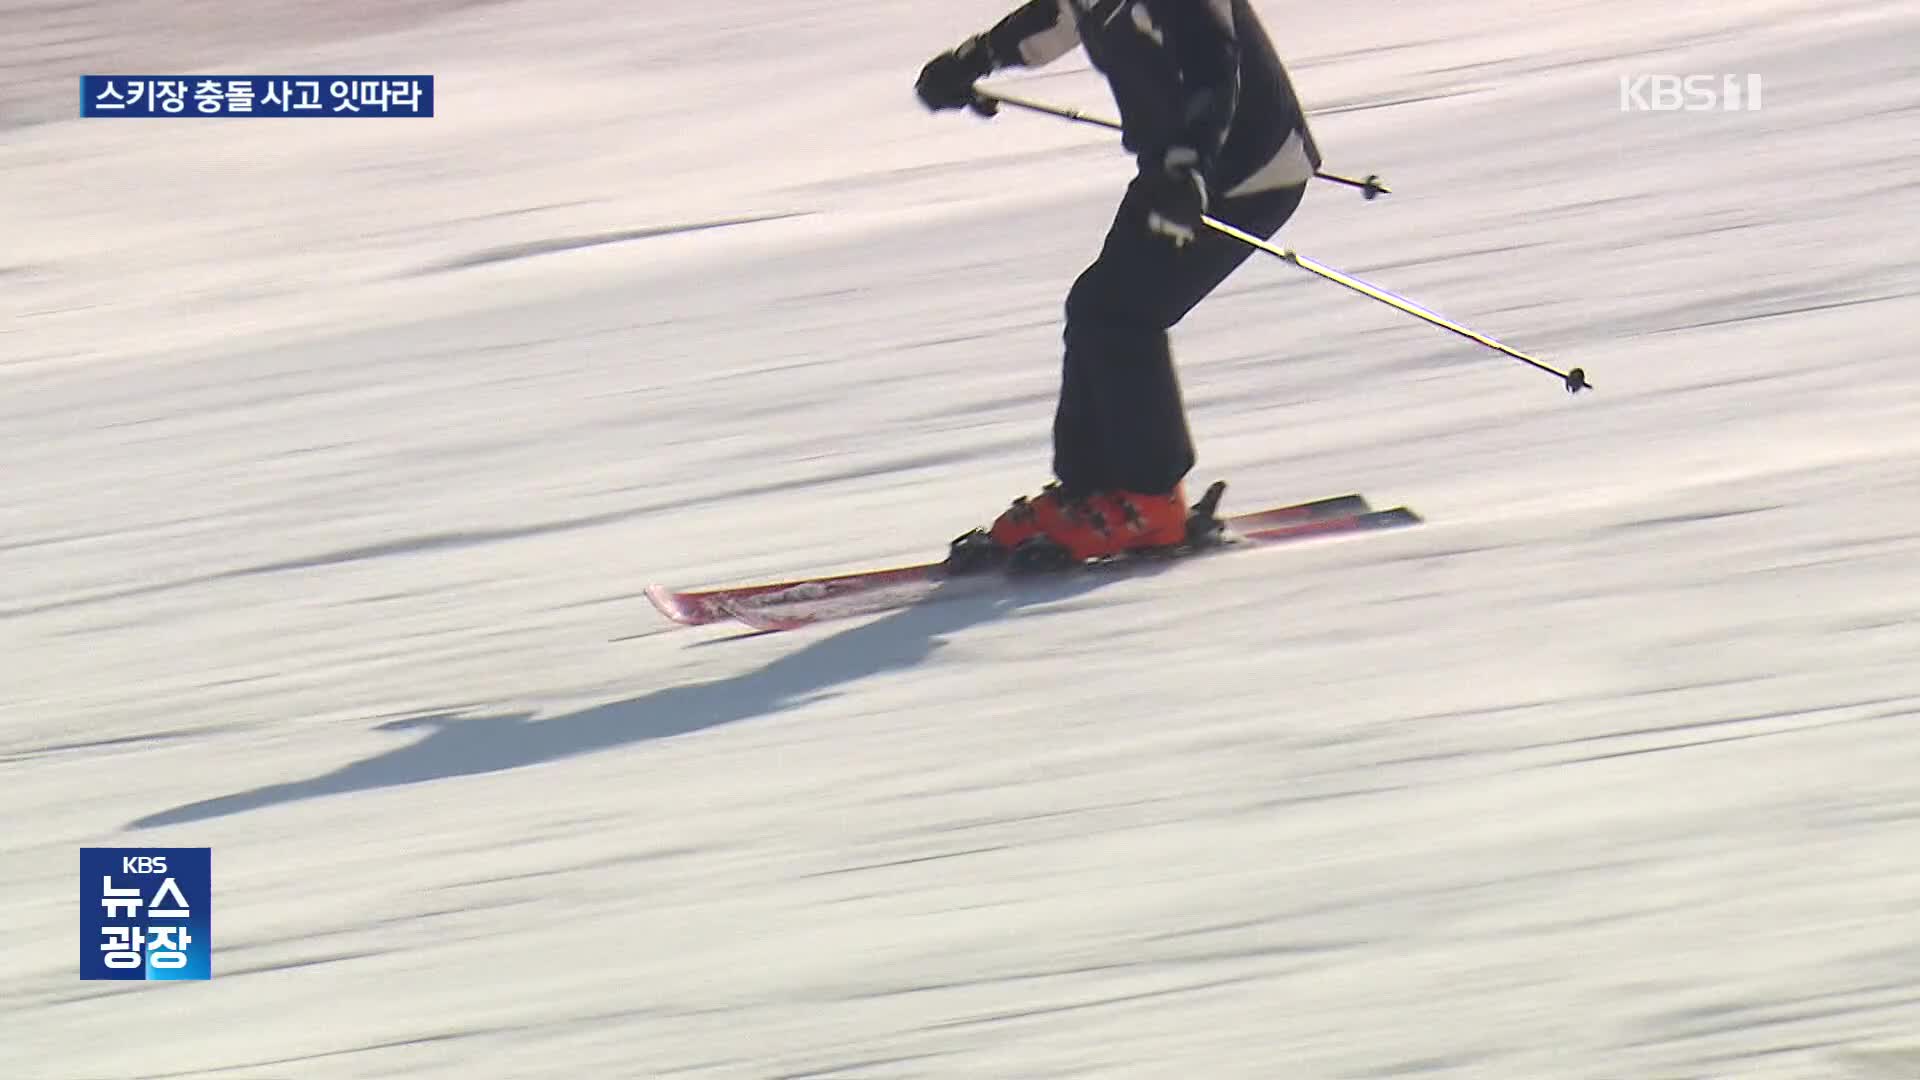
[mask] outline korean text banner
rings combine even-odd
[[[80,104],[82,117],[433,117],[434,77],[429,75],[370,76],[366,75],[186,75],[166,76],[130,75],[85,75],[81,77]]]

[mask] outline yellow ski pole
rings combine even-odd
[[[1202,215],[1202,222],[1211,228],[1309,272],[1558,377],[1569,394],[1592,388],[1581,368],[1575,367],[1565,372],[1387,290],[1306,257],[1289,248],[1283,248],[1208,215]],[[1121,128],[1117,122],[1073,109],[1023,99],[975,87],[977,98],[992,105],[1007,105],[1112,130]],[[1391,191],[1371,175],[1362,181],[1324,172],[1315,172],[1318,178],[1360,188],[1368,200]]]
[[[1283,248],[1208,215],[1203,215],[1202,220],[1208,227],[1331,281],[1558,377],[1570,394],[1593,388],[1586,380],[1583,369],[1578,367],[1562,372],[1539,360],[1391,292],[1301,255],[1290,248]]]

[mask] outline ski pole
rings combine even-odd
[[[976,97],[990,103],[1007,105],[1111,130],[1121,130],[1121,124],[1106,118],[1090,115],[1078,110],[1029,100],[975,87]],[[1390,194],[1391,190],[1374,174],[1361,180],[1316,169],[1315,176],[1320,179],[1359,189],[1365,199],[1370,201],[1381,194]]]
[[[1592,388],[1581,367],[1562,372],[1539,360],[1391,292],[1269,242],[1208,215],[1201,216],[1204,225],[1312,273],[1558,377],[1570,394]],[[1116,122],[1068,108],[1018,98],[975,87],[976,95],[985,101],[1012,106],[1113,130],[1121,128]],[[1316,177],[1362,189],[1369,201],[1379,193],[1391,193],[1374,175],[1362,181],[1318,171]]]
[[[1586,380],[1583,369],[1575,367],[1564,373],[1528,355],[1395,294],[1299,254],[1291,248],[1281,248],[1245,231],[1207,215],[1202,215],[1202,222],[1215,230],[1324,278],[1525,363],[1560,378],[1569,394],[1593,388]]]

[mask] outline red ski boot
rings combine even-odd
[[[1010,552],[1027,539],[1043,535],[1062,527],[1070,500],[1057,481],[1046,485],[1038,496],[1030,498],[1025,496],[1017,497],[987,530],[987,536],[1001,551]]]
[[[1057,485],[1049,485],[1038,497],[1018,499],[987,531],[995,546],[1011,555],[1015,566],[1035,569],[1069,565],[1145,549],[1175,547],[1187,539],[1188,510],[1182,484],[1162,495],[1109,490],[1077,498],[1065,496]]]

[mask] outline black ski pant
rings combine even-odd
[[[1149,229],[1142,183],[1136,179],[1123,198],[1099,256],[1078,278],[1067,297],[1063,380],[1054,423],[1054,474],[1070,495],[1115,488],[1149,494],[1169,492],[1195,466],[1195,456],[1167,332],[1247,259],[1253,248],[1204,226],[1184,249]],[[1297,208],[1306,188],[1300,185],[1233,198],[1214,197],[1210,215],[1265,239],[1275,234]]]

